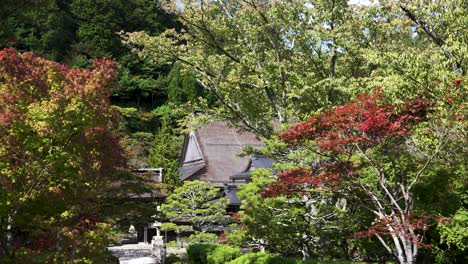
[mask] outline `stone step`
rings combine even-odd
[[[112,253],[115,256],[119,259],[120,264],[157,264],[156,259],[152,256],[151,245],[143,243],[137,244],[129,244],[118,246],[113,246],[108,248]]]

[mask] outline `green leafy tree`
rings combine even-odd
[[[186,1],[183,9],[179,9],[173,0],[167,10],[176,13],[180,21],[186,28],[182,31],[168,30],[156,37],[148,36],[142,32],[129,34],[128,43],[142,47],[141,55],[158,62],[178,62],[189,68],[196,76],[198,84],[211,93],[225,109],[234,123],[242,122],[244,126],[260,135],[267,136],[271,134],[271,118],[283,123],[297,116],[293,109],[309,112],[339,99],[340,92],[329,83],[328,79],[347,74],[336,66],[338,56],[347,56],[338,52],[340,45],[346,45],[348,36],[345,32],[354,28],[345,25],[351,13],[345,1],[315,1],[313,5],[308,6],[306,1],[283,2],[245,1],[216,2],[202,1],[200,5],[193,5]],[[302,69],[315,69],[312,74]],[[312,103],[302,104],[300,98]],[[330,26],[327,30],[323,25]]]
[[[442,223],[439,225],[441,236],[442,242],[447,244],[447,245],[456,247],[463,252],[464,250],[466,253],[468,242],[468,214],[467,210],[463,208],[456,212],[456,214],[452,217],[448,223]]]
[[[350,216],[350,214],[342,200],[336,199],[334,204],[332,194],[318,191],[314,194],[291,197],[277,197],[263,198],[260,193],[276,180],[270,169],[257,169],[252,176],[252,182],[242,187],[238,195],[242,202],[240,214],[241,218],[240,222],[242,229],[246,231],[247,238],[244,238],[244,246],[258,248],[288,256],[316,257],[325,256],[342,259],[348,257],[347,239],[354,230],[354,226],[345,220],[344,216]]]
[[[159,167],[163,168],[164,182],[171,185],[175,186],[179,185],[180,181],[180,175],[178,171],[179,165],[180,154],[182,149],[183,137],[175,134],[173,130],[168,125],[165,121],[160,130],[156,134],[153,142],[153,146],[150,150],[148,160],[148,164],[152,167]]]
[[[46,1],[20,1],[12,6],[18,5],[18,10],[14,13],[5,14],[5,23],[4,28],[10,31],[11,36],[6,38],[12,40],[8,43],[4,43],[5,46],[12,46],[18,49],[26,51],[31,51],[41,56],[54,60],[62,61],[66,59],[67,53],[70,47],[71,43],[75,40],[74,36],[75,26],[72,16],[68,11],[68,6],[70,1],[64,1],[48,0]],[[12,5],[6,3],[2,6],[10,6]]]
[[[201,96],[207,96],[206,92],[201,86],[197,84],[194,74],[184,69],[182,65],[175,63],[172,68],[165,80],[167,84],[167,93],[168,101],[175,104],[182,104],[180,103],[195,101],[195,99]]]
[[[161,207],[161,212],[170,219],[173,218],[190,222],[194,230],[199,231],[205,231],[211,226],[218,223],[223,223],[227,221],[226,210],[229,201],[226,197],[218,198],[218,189],[208,183],[201,181],[186,181],[182,186],[174,190],[173,194],[168,197],[166,201]]]
[[[272,119],[282,123],[294,123],[321,109],[346,102],[358,92],[368,91],[375,86],[381,86],[388,90],[388,94],[396,103],[423,93],[436,98],[444,91],[432,84],[447,82],[447,77],[453,80],[465,72],[466,37],[464,32],[466,5],[461,1],[412,1],[407,3],[391,0],[365,6],[350,5],[346,0],[333,1],[329,0],[313,1],[302,0],[286,1],[251,1],[202,1],[196,6],[185,0],[183,9],[176,1],[171,1],[165,8],[178,15],[179,20],[184,26],[184,30],[169,29],[157,36],[150,36],[142,32],[129,33],[127,43],[132,44],[141,56],[160,63],[179,62],[195,74],[198,83],[215,97],[222,106],[221,112],[222,116],[259,135],[267,137],[272,134]]]
[[[76,67],[91,67],[93,59],[105,56],[116,58],[119,62],[119,71],[118,84],[113,89],[114,98],[121,99],[125,102],[136,101],[136,106],[145,105],[153,106],[162,104],[167,97],[163,85],[164,76],[170,71],[170,67],[162,65],[149,65],[146,60],[139,58],[121,43],[119,34],[128,31],[143,30],[149,34],[156,34],[168,27],[179,27],[174,22],[174,18],[162,10],[156,2],[150,0],[112,1],[101,0],[97,1],[79,0],[44,0],[36,1],[22,0],[5,2],[0,9],[2,20],[2,26],[0,30],[0,47],[13,47],[22,51],[31,51],[39,55],[56,61],[65,62]]]

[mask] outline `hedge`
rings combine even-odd
[[[187,248],[187,252],[189,263],[198,264],[223,264],[235,259],[240,256],[241,252],[239,248],[232,247],[218,244],[206,243],[200,243],[190,244]]]

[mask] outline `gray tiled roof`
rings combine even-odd
[[[252,165],[255,169],[262,168],[272,168],[275,161],[272,159],[264,157],[254,156],[252,159]]]
[[[230,201],[229,205],[240,205],[241,203],[240,199],[237,196],[238,191],[239,193],[239,189],[235,188],[236,189],[232,188],[234,189],[225,190],[224,193],[224,197],[228,198]]]

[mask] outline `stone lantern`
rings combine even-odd
[[[157,259],[158,263],[164,263],[165,259],[165,255],[166,255],[164,242],[163,238],[160,233],[160,228],[162,225],[160,222],[156,221],[153,225],[156,229],[156,236],[154,236],[151,243],[152,245],[152,255]]]
[[[160,233],[160,228],[162,225],[163,224],[157,221],[154,221],[156,222],[152,225],[156,228],[156,235],[157,237],[161,236]]]

